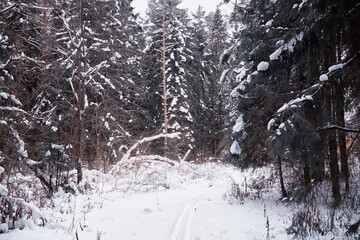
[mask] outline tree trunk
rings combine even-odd
[[[167,109],[167,104],[166,85],[166,59],[165,52],[166,54],[165,37],[165,0],[163,0],[162,18],[163,38],[163,47],[162,51],[163,61],[163,107],[164,113],[163,111],[164,117],[164,130],[165,130],[164,134],[167,134],[168,132],[168,128]],[[167,137],[165,137],[164,142],[164,153],[166,157],[167,145]]]
[[[84,44],[85,36],[84,11],[84,0],[80,0],[80,14],[81,42],[79,54],[79,58],[77,62],[78,64],[77,68],[78,68],[79,85],[78,92],[77,116],[77,153],[78,153],[76,165],[77,173],[77,183],[79,184],[82,180],[82,170],[83,150],[83,146],[82,142],[83,136],[83,116],[82,116],[84,108],[85,94],[85,80],[82,74],[82,70],[84,73],[86,70],[86,63],[85,42]]]
[[[46,49],[45,44],[45,40],[47,28],[47,8],[46,10],[47,4],[47,0],[43,0],[43,8],[44,6],[43,13],[43,18],[42,35],[42,41],[41,52],[41,56],[44,57],[45,55],[45,51]]]
[[[349,190],[349,180],[350,176],[348,163],[346,143],[346,133],[343,131],[339,131],[337,132],[338,136],[338,140],[340,151],[341,173],[342,176],[345,181],[346,187],[345,186],[347,193]],[[340,127],[345,127],[344,93],[344,88],[342,84],[342,79],[341,77],[337,80],[336,87],[336,95],[335,93],[336,101],[336,113],[337,125],[342,126]],[[337,34],[337,62],[341,62],[341,57],[342,53],[341,46],[341,34],[340,30]]]
[[[306,164],[303,169],[304,173],[304,184],[305,188],[308,188],[309,187],[311,183],[311,179],[310,168],[308,164],[306,162]]]
[[[337,157],[337,149],[336,132],[331,132],[329,135],[328,141],[329,147],[329,158],[330,172],[332,184],[332,190],[334,201],[335,206],[338,206],[341,200],[340,188],[339,181],[339,169]],[[333,119],[335,116],[333,109],[334,105],[334,97],[333,90],[331,95],[330,93],[330,96],[328,100],[329,105],[328,108],[328,112],[329,116]]]
[[[281,159],[282,158],[278,157],[278,165],[279,177],[281,189],[282,197],[285,198],[287,197],[287,193],[285,187],[283,178],[282,163]]]
[[[340,203],[341,199],[339,181],[339,170],[337,158],[337,153],[336,134],[334,133],[330,133],[329,140],[329,154],[330,158],[329,162],[330,168],[331,177],[332,185],[332,190],[335,206],[336,206]]]
[[[350,177],[348,163],[347,155],[346,142],[346,134],[345,132],[340,130],[341,131],[337,131],[338,140],[340,152],[341,171],[341,175],[345,181],[346,187],[346,191],[349,191],[349,179]],[[339,83],[337,87],[336,98],[336,112],[337,124],[342,127],[345,127],[344,115],[344,101],[343,90],[340,84]]]

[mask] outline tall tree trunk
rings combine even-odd
[[[283,176],[282,163],[281,159],[282,158],[278,157],[278,165],[279,177],[281,189],[282,197],[285,198],[287,197],[287,193],[285,188]]]
[[[309,187],[311,183],[311,179],[310,168],[307,162],[303,169],[304,173],[304,185],[307,189]]]
[[[346,191],[349,191],[349,180],[350,176],[348,162],[346,144],[346,135],[344,131],[339,130],[337,133],[340,152],[341,172],[342,177],[345,181],[346,187]],[[342,127],[345,127],[344,115],[344,101],[343,90],[341,84],[338,84],[337,88],[336,97],[336,112],[337,124]]]
[[[78,91],[77,117],[77,153],[78,153],[76,165],[77,173],[77,183],[79,184],[82,180],[82,171],[83,149],[83,115],[85,96],[85,79],[81,72],[86,72],[86,63],[85,42],[84,44],[85,36],[84,10],[84,0],[80,0],[80,21],[81,37],[80,35],[81,42],[79,51],[79,55],[78,68],[79,86]]]
[[[165,52],[166,54],[165,37],[166,37],[165,34],[166,29],[165,26],[165,0],[163,0],[162,16],[163,40],[162,38],[163,47],[162,51],[163,61],[163,100],[164,120],[164,126],[165,134],[169,133],[168,132],[168,128],[167,109],[167,103],[166,84],[166,59]],[[165,135],[164,144],[164,152],[166,156],[167,146],[167,138]]]
[[[332,184],[332,190],[334,201],[335,206],[338,206],[341,200],[340,188],[339,179],[339,169],[337,157],[337,149],[336,132],[330,132],[328,141],[329,147],[329,158],[330,172]],[[329,103],[328,110],[329,115],[333,118],[336,117],[333,115],[335,115],[333,110],[334,104],[334,96],[333,91],[329,98],[328,103]]]
[[[41,56],[44,57],[45,55],[45,51],[46,49],[45,44],[45,40],[47,28],[47,0],[43,0],[43,8],[44,6],[43,13],[43,18],[42,35],[42,41],[41,52]]]
[[[346,144],[346,135],[344,131],[339,131],[337,132],[338,136],[338,140],[340,151],[341,173],[342,176],[345,181],[346,189],[346,191],[349,191],[349,180],[350,176],[348,162]],[[336,84],[336,92],[335,96],[336,100],[336,115],[337,125],[342,126],[340,127],[345,127],[345,121],[344,98],[344,90],[341,77],[339,78]],[[341,54],[342,56],[341,47],[341,32],[339,31],[337,35],[337,62],[341,62]]]
[[[331,177],[332,185],[332,190],[334,201],[336,206],[340,203],[341,199],[340,191],[339,178],[339,170],[337,158],[337,150],[336,137],[336,133],[330,133],[329,140],[329,149],[330,163],[329,161]]]

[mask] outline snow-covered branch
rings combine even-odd
[[[360,131],[359,129],[353,129],[345,127],[343,127],[336,125],[330,125],[320,128],[318,128],[317,131],[327,131],[336,129],[339,130],[347,132],[350,132],[359,133]]]
[[[4,110],[11,111],[20,112],[28,115],[30,114],[25,111],[16,107],[4,107],[0,106],[0,110]]]
[[[121,161],[125,161],[129,159],[132,152],[135,149],[140,145],[144,143],[150,142],[158,139],[167,137],[168,138],[180,138],[180,133],[178,132],[174,133],[168,134],[160,134],[150,137],[146,137],[136,142],[127,152],[124,156],[123,156]]]
[[[7,63],[1,64],[0,65],[0,70],[2,70],[6,68],[12,61],[15,61],[20,59],[25,56],[22,54],[19,56],[15,57],[11,56],[6,62]]]
[[[87,76],[94,74],[92,73],[97,73],[105,64],[106,66],[107,60],[106,60],[104,61],[103,61],[94,67],[90,68],[87,72],[83,73],[82,74],[82,75],[85,79]],[[86,82],[85,85],[87,85],[90,81],[90,80]]]
[[[132,146],[126,153],[122,158],[109,172],[111,174],[115,172],[124,162],[137,160],[141,159],[146,160],[153,160],[155,159],[168,162],[176,162],[170,159],[155,155],[140,156],[134,157],[130,157],[131,153],[140,145],[144,143],[150,142],[158,139],[167,137],[168,138],[180,138],[181,133],[177,132],[176,133],[166,134],[159,134],[154,136],[148,137],[146,137],[138,141],[134,144]]]
[[[0,9],[0,14],[9,10],[15,7],[18,3],[14,3],[14,4],[1,10]]]
[[[319,78],[320,81],[323,82],[328,81],[329,77],[330,76],[336,71],[340,69],[342,69],[356,58],[359,54],[359,52],[356,54],[346,62],[345,63],[341,63],[333,65],[332,66],[328,68],[328,72],[326,74],[322,74]]]
[[[134,161],[158,161],[167,163],[173,166],[177,163],[176,161],[159,155],[146,155],[142,156],[137,156],[129,158],[129,161],[133,162]]]

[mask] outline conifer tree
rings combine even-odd
[[[169,133],[178,131],[182,132],[182,145],[169,143],[173,157],[177,159],[182,159],[188,151],[192,151],[195,148],[192,128],[193,118],[190,111],[191,102],[190,101],[190,91],[189,87],[190,75],[187,68],[192,60],[192,53],[189,48],[192,41],[187,32],[186,24],[189,22],[186,11],[178,8],[181,1],[152,1],[149,5],[150,14],[149,17],[151,22],[148,29],[150,36],[147,49],[147,54],[150,61],[147,70],[147,75],[149,94],[149,109],[153,110],[152,116],[156,125],[157,129],[162,128],[163,120],[163,100],[160,94],[163,87],[162,78],[162,64],[163,59],[161,54],[163,35],[163,24],[162,15],[164,10],[165,16],[165,45],[166,49],[165,53],[166,99],[168,110],[168,128]]]

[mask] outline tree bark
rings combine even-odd
[[[338,140],[340,152],[341,172],[341,176],[342,176],[345,182],[346,187],[346,191],[349,191],[349,181],[350,175],[349,171],[347,154],[346,143],[346,135],[344,131],[337,131]],[[337,86],[336,99],[336,112],[337,124],[342,127],[345,127],[345,123],[344,118],[345,115],[344,110],[344,99],[342,86],[339,82]]]
[[[330,172],[332,184],[332,190],[334,201],[334,206],[338,206],[341,200],[340,188],[339,181],[339,169],[337,157],[337,148],[336,133],[332,131],[329,135],[328,141],[329,151],[329,160]],[[334,97],[333,90],[329,97],[330,98],[328,102],[329,104],[328,109],[328,113],[332,119],[333,119],[335,114],[333,110],[334,104]]]
[[[84,73],[86,69],[86,63],[85,44],[84,42],[85,38],[85,34],[84,11],[84,0],[80,0],[80,21],[81,37],[80,35],[81,42],[79,51],[78,67],[77,65],[78,70],[79,84],[78,93],[77,116],[77,152],[78,154],[76,163],[77,175],[77,183],[79,184],[82,180],[82,170],[83,150],[83,146],[82,142],[83,138],[83,116],[82,116],[84,108],[85,94],[85,78],[82,74],[82,70]]]
[[[344,131],[339,131],[337,132],[338,136],[338,141],[340,149],[341,174],[344,180],[345,180],[346,190],[348,192],[350,188],[349,180],[350,176],[348,164],[347,152],[346,143],[346,135]],[[336,101],[336,114],[337,124],[342,127],[345,127],[345,121],[344,98],[344,88],[342,83],[342,79],[341,77],[337,79],[336,88],[336,95],[335,93]],[[337,62],[341,62],[341,57],[342,53],[341,46],[341,32],[340,30],[337,34]]]
[[[47,8],[46,10],[47,4],[47,0],[43,0],[43,8],[44,6],[43,13],[43,18],[42,35],[42,41],[41,52],[41,56],[44,57],[45,55],[45,51],[46,49],[45,44],[45,40],[47,28]]]
[[[165,24],[165,0],[163,0],[162,18],[163,38],[163,47],[162,51],[163,61],[163,107],[164,113],[163,111],[164,117],[164,130],[165,130],[164,134],[167,134],[168,132],[168,128],[167,109],[167,104],[166,85],[166,59],[165,52],[166,54],[165,37],[165,29],[166,31]],[[164,142],[164,151],[166,157],[167,145],[167,137],[165,137]]]
[[[331,133],[329,137],[329,151],[330,159],[329,161],[332,185],[332,190],[335,206],[336,206],[340,203],[341,199],[340,189],[339,182],[339,170],[337,158],[337,152],[336,135],[335,133]]]
[[[304,173],[304,185],[307,189],[309,187],[311,183],[311,179],[310,168],[307,162],[303,169]]]
[[[282,158],[278,157],[278,165],[279,177],[281,189],[282,197],[285,198],[287,197],[287,193],[285,188],[283,176],[282,163],[281,159]]]

